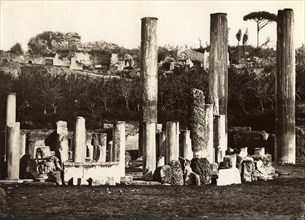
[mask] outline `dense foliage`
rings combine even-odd
[[[4,123],[6,96],[8,92],[17,92],[17,119],[22,122],[22,128],[35,128],[54,127],[56,120],[65,120],[72,126],[77,115],[85,116],[88,129],[100,127],[103,121],[127,120],[126,121],[138,120],[140,116],[139,106],[140,100],[139,83],[139,76],[115,78],[92,77],[75,74],[66,74],[58,70],[51,74],[47,66],[21,65],[19,77],[14,77],[10,74],[0,72],[0,109],[2,128]],[[235,60],[239,59],[240,63],[255,63],[263,61],[271,64],[264,67],[251,67],[237,68],[232,65],[229,69],[229,95],[228,120],[230,125],[245,125],[273,132],[274,126],[275,88],[275,51],[271,49],[254,48],[250,46],[230,47],[230,51],[238,51],[242,47],[243,53],[229,52]],[[176,65],[173,71],[165,70],[164,65],[160,65],[159,69],[158,118],[159,122],[174,120],[180,121],[182,129],[188,125],[188,112],[189,92],[191,88],[197,88],[203,90],[204,94],[208,95],[208,72],[198,65],[191,68],[184,65]],[[296,69],[297,83],[296,92],[297,100],[305,100],[305,45],[296,50]],[[173,52],[162,47],[158,53],[165,57],[171,57],[175,59]],[[136,54],[140,51],[136,49],[132,51]]]

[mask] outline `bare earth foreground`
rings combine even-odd
[[[7,195],[7,206],[9,219],[123,219],[305,219],[305,165],[286,166],[275,166],[277,171],[283,174],[278,178],[266,182],[262,181],[237,185],[218,187],[214,185],[204,186],[182,186],[178,187],[170,186],[102,186],[96,187],[52,186],[6,185],[2,185]]]

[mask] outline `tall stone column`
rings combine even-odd
[[[193,157],[193,155],[191,141],[190,134],[190,130],[183,130],[181,131],[182,141],[182,146],[183,152],[181,153],[183,153],[182,157],[186,159],[191,160]]]
[[[20,161],[20,122],[10,124],[7,128],[7,179],[10,180],[17,180],[19,179]]]
[[[217,13],[211,14],[210,27],[210,43],[209,66],[209,103],[214,104],[214,116],[222,115],[220,121],[216,118],[215,126],[217,125],[215,129],[214,142],[217,143],[223,142],[221,151],[226,150],[227,146],[223,141],[227,141],[227,118],[228,88],[228,38],[227,15],[224,13]]]
[[[296,81],[295,68],[295,58],[294,35],[294,14],[292,9],[278,10],[277,33],[277,53],[276,62],[277,70],[275,88],[276,86],[276,140],[279,162],[284,163],[290,163],[294,164],[296,160],[295,118],[295,85]]]
[[[157,36],[157,18],[147,17],[141,19],[141,45],[140,88],[140,94],[141,118],[139,124],[139,154],[142,155],[146,152],[156,152],[156,142],[152,141],[144,140],[144,137],[155,137],[156,128],[153,128],[152,124],[154,123],[156,127],[157,119],[157,110],[158,88],[158,72],[157,63],[158,59]],[[143,166],[143,172],[146,172],[148,168],[154,173],[155,166],[151,167],[153,163],[157,162],[156,161],[156,156],[155,154],[148,157],[144,155],[145,159],[144,164],[150,167]]]
[[[175,122],[167,122],[166,125],[166,151],[165,164],[167,164],[167,165],[173,160],[178,160],[179,156],[179,142],[177,142],[177,123]]]
[[[74,157],[74,162],[80,162],[84,163],[85,162],[86,154],[86,133],[85,120],[84,118],[79,116],[80,117],[77,117],[75,126],[74,135]]]
[[[114,122],[113,131],[113,149],[114,161],[120,163],[120,166],[121,176],[125,176],[125,147],[126,143],[125,136],[125,122],[123,121],[119,121],[115,123]]]

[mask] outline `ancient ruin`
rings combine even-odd
[[[218,185],[239,184],[243,182],[272,179],[276,173],[271,164],[273,158],[283,163],[295,163],[295,67],[293,39],[293,11],[289,9],[279,10],[278,19],[277,66],[276,89],[277,96],[276,117],[276,131],[275,138],[264,131],[253,131],[249,128],[228,128],[227,121],[228,89],[228,31],[226,14],[221,13],[211,14],[210,34],[211,46],[209,57],[209,92],[205,95],[202,90],[194,89],[190,90],[190,103],[189,126],[187,130],[180,130],[179,121],[169,121],[160,126],[157,121],[158,85],[157,18],[146,17],[141,20],[141,72],[140,76],[141,98],[141,118],[139,122],[139,157],[137,161],[142,165],[142,179],[149,181],[158,181],[163,184],[180,185],[200,185],[214,183]],[[41,182],[54,182],[58,184],[87,185],[113,185],[121,183],[127,184],[134,179],[126,174],[124,169],[130,163],[125,163],[126,141],[126,122],[120,121],[113,123],[111,128],[104,128],[97,131],[87,131],[85,118],[79,115],[76,119],[73,132],[69,131],[66,121],[56,121],[57,130],[53,131],[38,132],[27,130],[20,130],[20,122],[16,122],[16,94],[12,93],[7,96],[7,103],[4,156],[7,166],[5,180],[10,181],[16,181],[20,179],[30,179]],[[51,134],[55,134],[55,142],[47,141]]]

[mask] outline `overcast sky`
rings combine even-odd
[[[305,28],[304,4],[304,0],[292,1],[197,1],[16,1],[12,0],[8,1],[0,0],[1,4],[0,25],[0,49],[7,50],[17,42],[20,42],[25,50],[27,50],[27,43],[30,38],[44,31],[78,32],[82,38],[83,42],[102,40],[109,42],[115,43],[128,48],[138,47],[140,44],[140,36],[141,18],[153,16],[158,18],[158,44],[163,45],[167,44],[174,45],[181,45],[185,44],[189,46],[199,47],[199,37],[204,45],[209,42],[210,18],[210,13],[222,12],[227,13],[229,32],[229,45],[237,45],[235,35],[240,27],[244,32],[247,27],[249,30],[249,43],[256,46],[256,23],[252,21],[243,21],[243,16],[251,12],[258,11],[266,11],[277,14],[278,10],[286,8],[293,8],[295,16],[295,42],[297,47],[301,46],[305,41],[304,26]],[[261,30],[260,37],[260,43],[264,42],[268,35],[271,39],[270,47],[276,45],[276,24],[272,23]]]

